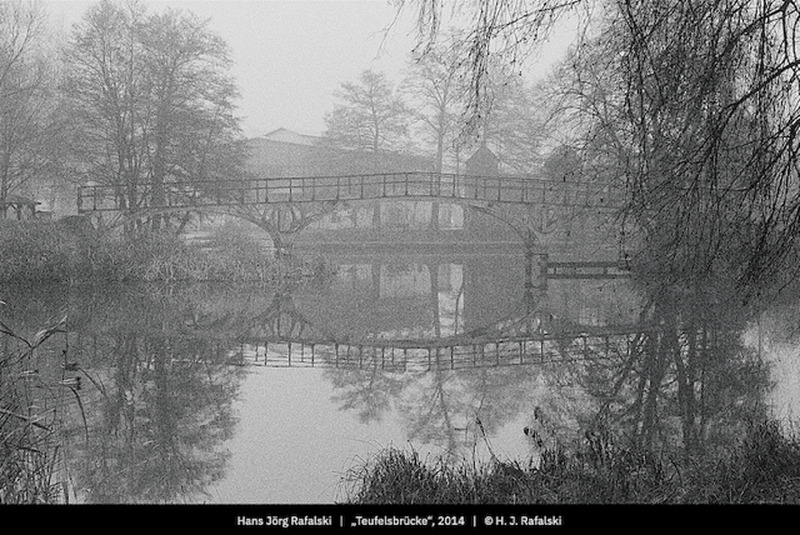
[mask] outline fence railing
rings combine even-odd
[[[326,176],[257,179],[248,181],[175,182],[139,185],[134,193],[127,188],[114,185],[95,185],[78,187],[78,212],[134,210],[161,208],[200,208],[204,207],[385,199],[422,198],[435,198],[482,202],[574,206],[604,206],[613,207],[617,204],[615,192],[610,187],[543,180],[529,177],[509,176],[480,176],[417,172],[339,176]],[[153,199],[161,199],[156,205]]]

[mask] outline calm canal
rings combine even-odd
[[[653,324],[642,320],[643,297],[629,277],[610,278],[599,272],[571,272],[545,279],[537,266],[533,281],[522,254],[492,251],[457,255],[342,254],[325,258],[331,268],[310,282],[269,289],[258,285],[205,284],[95,288],[4,287],[3,320],[18,332],[34,333],[63,313],[68,317],[67,334],[55,335],[40,351],[58,363],[65,350],[75,359],[62,365],[81,377],[80,406],[70,408],[65,462],[76,502],[243,503],[328,503],[346,499],[351,473],[387,446],[416,450],[423,459],[449,458],[483,462],[495,457],[535,465],[537,450],[522,430],[546,417],[551,434],[566,442],[579,437],[602,413],[625,416],[635,401],[635,378],[626,386],[619,371],[630,366],[632,353]],[[772,376],[749,373],[750,381],[705,382],[705,388],[725,391],[726,404],[770,403],[780,416],[793,416],[798,410],[797,342],[784,328],[785,310],[743,330],[713,333],[737,358],[726,360],[726,373],[707,370],[710,378],[763,369],[759,353],[775,366]],[[724,397],[706,394],[703,416],[708,440],[725,443],[724,427],[738,415],[718,405]],[[657,422],[663,437],[678,432],[679,420],[666,403]],[[56,377],[58,366],[45,364],[35,372]],[[14,342],[5,337],[5,352],[14,351]]]

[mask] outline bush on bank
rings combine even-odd
[[[294,275],[302,276],[313,270],[312,266],[302,264],[277,266],[269,252],[253,238],[246,236],[230,236],[212,241],[213,248],[204,248],[187,244],[182,238],[166,233],[145,233],[133,238],[127,238],[121,235],[100,234],[85,226],[77,230],[59,222],[41,221],[0,221],[0,281],[9,282],[27,280],[62,282],[72,282],[101,279],[109,281],[251,281],[268,282]]]
[[[361,504],[719,504],[738,504],[769,503],[800,504],[800,440],[794,435],[787,436],[776,421],[768,421],[750,426],[745,436],[728,452],[712,457],[677,457],[619,448],[601,460],[582,452],[546,451],[538,468],[530,469],[517,462],[495,460],[482,464],[466,461],[450,464],[440,459],[425,463],[416,452],[390,448],[350,470],[347,480],[346,502]]]
[[[63,232],[50,222],[27,221],[23,222],[0,220],[0,279],[5,280],[27,279],[48,280],[67,280],[79,256],[77,241],[67,233]]]

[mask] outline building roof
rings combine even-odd
[[[320,137],[307,134],[303,134],[295,131],[284,128],[279,128],[264,135],[263,138],[268,140],[301,145],[315,145],[319,142]]]
[[[483,143],[465,163],[466,169],[468,174],[492,175],[496,175],[499,170],[499,158]]]
[[[270,177],[303,176],[324,176],[366,174],[370,173],[428,171],[434,168],[430,158],[391,151],[372,152],[347,149],[330,145],[324,137],[300,133],[284,128],[279,128],[265,135],[251,139],[247,143],[249,151],[248,169],[257,175]]]
[[[467,161],[467,162],[480,160],[481,161],[495,162],[499,160],[498,158],[491,149],[490,150],[484,142],[479,147]]]

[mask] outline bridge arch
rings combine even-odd
[[[213,211],[241,217],[263,228],[280,244],[290,235],[299,232],[321,217],[351,203],[366,201],[407,200],[446,201],[495,218],[510,226],[529,248],[535,247],[567,213],[572,217],[582,211],[613,211],[619,207],[619,195],[608,187],[575,183],[551,181],[531,177],[513,176],[463,175],[428,172],[406,172],[335,176],[321,176],[199,182],[175,182],[163,184],[163,203],[156,206],[147,196],[142,197],[135,208],[129,207],[118,186],[81,186],[78,191],[78,212],[84,214],[114,212],[132,215],[146,215],[176,211]]]

